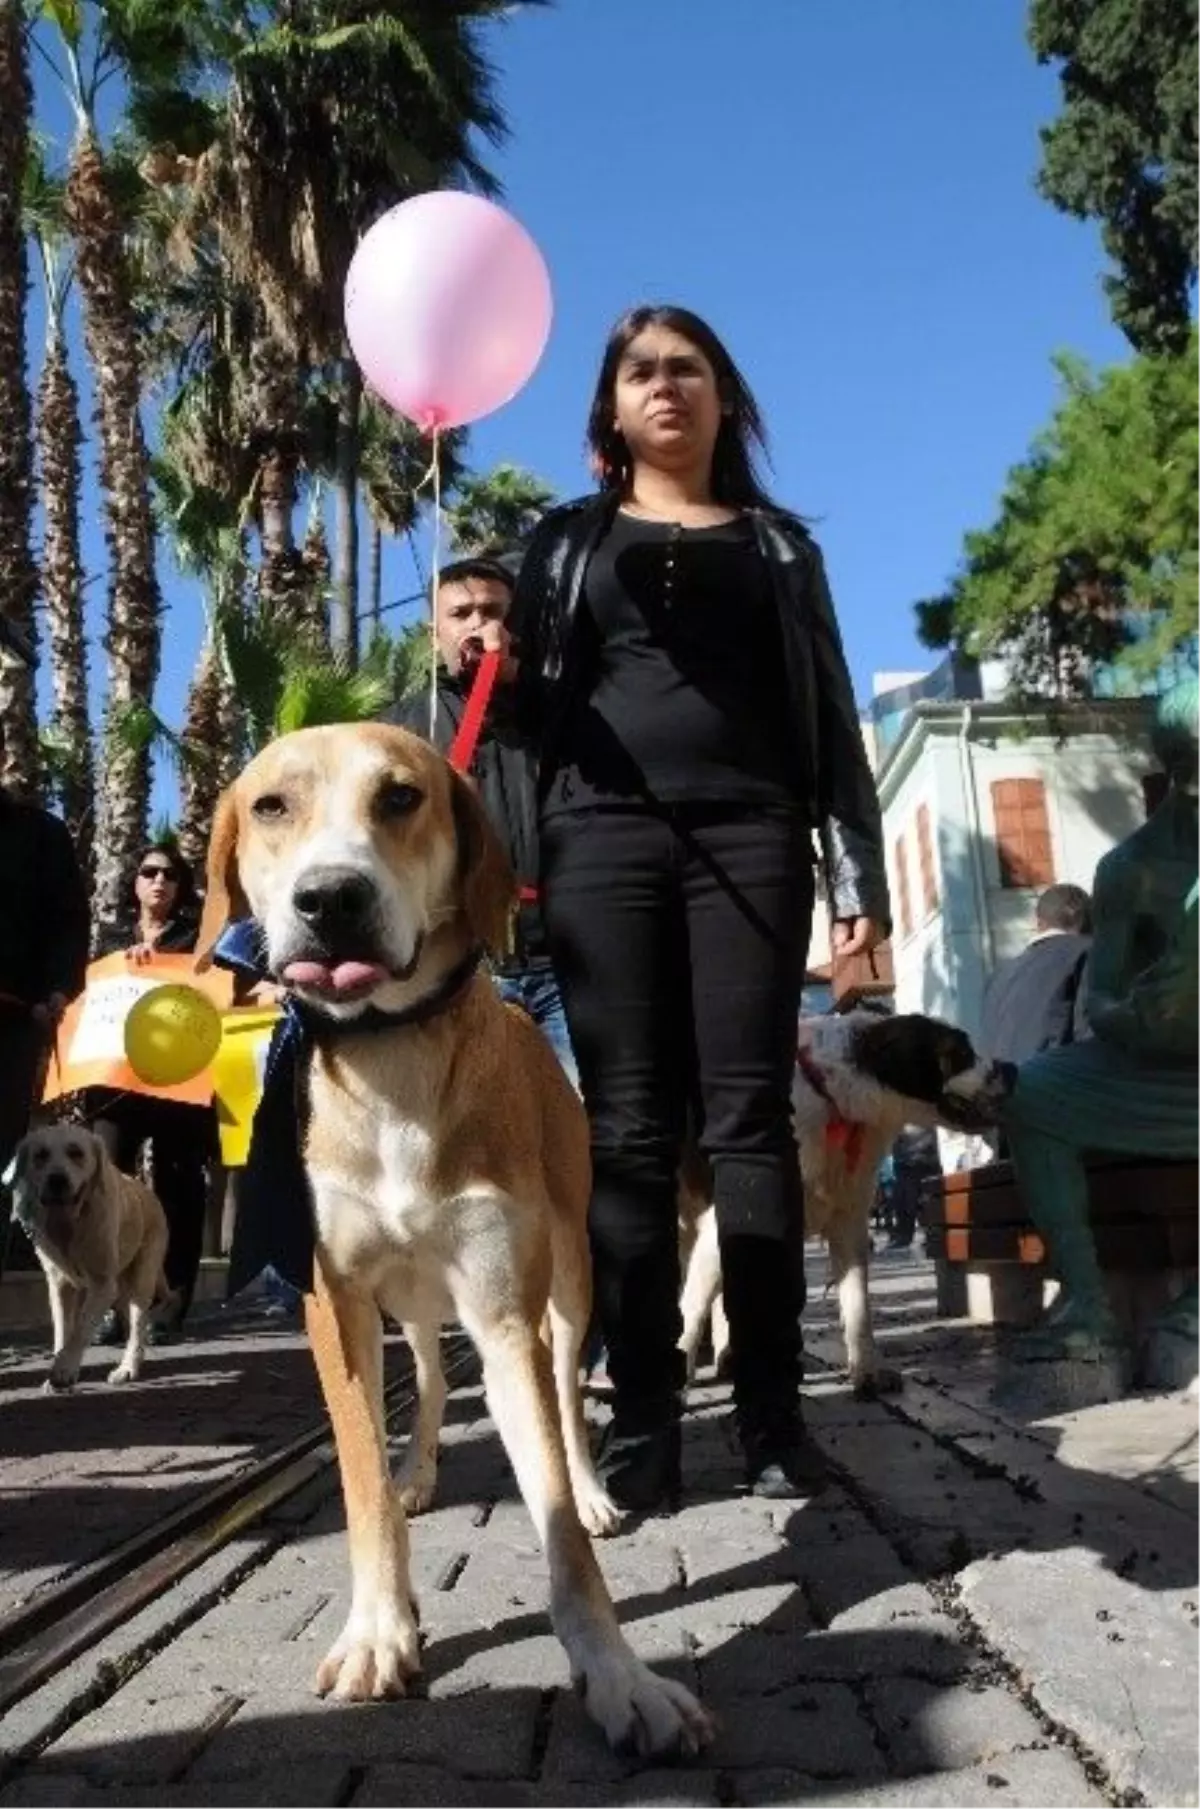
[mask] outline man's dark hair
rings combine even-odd
[[[499,582],[512,592],[515,586],[516,574],[505,561],[510,557],[501,550],[484,550],[479,553],[451,561],[439,570],[437,578],[438,589],[447,584],[478,578]]]
[[[1080,886],[1064,883],[1051,886],[1040,895],[1036,903],[1035,918],[1039,931],[1056,930],[1088,935],[1092,933],[1092,902],[1089,894]]]

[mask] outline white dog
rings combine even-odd
[[[880,1364],[875,1350],[868,1292],[869,1221],[879,1167],[887,1150],[906,1124],[939,1125],[974,1133],[992,1127],[1014,1076],[1010,1065],[980,1059],[965,1032],[923,1014],[889,1016],[863,1010],[801,1019],[792,1100],[804,1192],[806,1232],[827,1239],[838,1296],[851,1382],[860,1395],[900,1388],[900,1374]],[[714,1358],[720,1366],[729,1338],[720,1298],[721,1278],[716,1218],[704,1164],[687,1161],[680,1190],[681,1258],[685,1265],[682,1347],[691,1376],[706,1322],[712,1313]]]
[[[104,1313],[115,1304],[127,1314],[129,1329],[126,1350],[108,1380],[117,1384],[137,1379],[143,1362],[148,1315],[155,1302],[168,1296],[162,1268],[168,1241],[168,1227],[161,1203],[145,1185],[116,1168],[98,1135],[72,1122],[33,1129],[23,1140],[15,1156],[14,1213],[32,1241],[47,1280],[53,1326],[54,1354],[46,1389],[63,1391],[76,1385],[83,1356]]]

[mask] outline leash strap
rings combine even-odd
[[[451,766],[461,774],[469,771],[475,755],[486,714],[498,676],[501,659],[499,651],[491,650],[483,653],[463,715],[450,747],[447,758]]]

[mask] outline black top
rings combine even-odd
[[[39,807],[17,801],[0,789],[0,991],[30,1005],[43,1002],[55,991],[71,999],[82,989],[87,959],[90,915],[85,886],[71,838],[64,822]]]
[[[520,737],[512,717],[512,703],[505,687],[499,685],[493,693],[470,768],[484,807],[509,857],[522,892],[514,928],[514,947],[510,957],[493,959],[491,966],[500,972],[518,972],[550,965],[539,903],[533,896],[538,884],[537,785],[537,757]],[[470,685],[440,667],[433,740],[440,752],[448,753],[465,711]],[[386,710],[380,718],[429,739],[429,700],[425,687]]]
[[[153,946],[155,954],[190,953],[194,951],[199,931],[199,917],[195,909],[185,908],[169,918]],[[96,957],[100,958],[138,945],[141,941],[140,920],[136,910],[117,922],[101,922],[96,935]]]
[[[553,772],[547,775],[542,814],[626,802],[733,802],[786,808],[797,803],[796,744],[790,726],[783,644],[777,608],[751,523],[745,518],[705,529],[648,521],[619,512],[593,554],[586,573],[581,630],[589,646],[584,679],[564,723]]]

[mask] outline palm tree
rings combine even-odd
[[[0,643],[0,710],[5,726],[5,760],[0,783],[30,795],[38,794],[40,769],[32,666],[6,649],[13,637],[33,654],[35,646],[35,602],[39,583],[30,544],[32,458],[29,401],[25,371],[25,313],[27,270],[22,208],[32,94],[28,70],[23,10],[20,0],[0,0],[0,612],[10,630]]]
[[[132,708],[153,698],[161,654],[161,610],[147,448],[141,414],[142,362],[126,245],[126,223],[96,124],[96,100],[101,83],[118,68],[133,69],[140,54],[163,55],[165,45],[153,19],[143,43],[137,32],[145,9],[111,0],[90,10],[93,29],[85,52],[85,13],[83,5],[45,0],[46,11],[57,29],[66,66],[65,85],[77,120],[65,188],[65,214],[74,248],[76,274],[84,304],[84,334],[94,383],[109,562],[105,644],[108,662],[101,778],[97,788],[94,912],[97,920],[116,916],[129,890],[147,828],[151,778],[150,749],[133,747],[115,727]]]
[[[26,192],[26,220],[38,244],[44,280],[47,342],[37,393],[37,440],[44,525],[41,564],[42,588],[49,632],[54,712],[44,740],[63,813],[85,873],[91,870],[94,798],[82,568],[80,549],[81,426],[78,388],[69,364],[64,317],[73,275],[63,253],[62,184],[49,175],[40,156],[31,159]]]
[[[510,547],[524,540],[557,497],[553,489],[533,474],[511,464],[500,464],[484,475],[462,479],[446,512],[456,551],[466,554],[488,547]]]
[[[94,807],[93,766],[88,689],[88,661],[84,614],[84,580],[80,549],[81,429],[78,387],[69,365],[63,321],[61,278],[52,272],[47,281],[57,287],[47,311],[48,339],[36,396],[37,440],[44,525],[41,561],[42,587],[48,628],[54,706],[52,720],[42,740],[49,743],[61,807],[85,871],[89,869]]]
[[[291,528],[301,472],[297,434],[303,374],[315,365],[340,367],[338,453],[334,470],[340,531],[335,556],[333,643],[351,666],[357,654],[357,552],[361,387],[347,356],[342,321],[343,290],[359,234],[393,202],[442,182],[459,180],[493,193],[495,184],[473,150],[475,136],[497,143],[506,129],[478,37],[479,24],[506,11],[505,0],[396,0],[369,6],[358,0],[315,0],[302,11],[284,0],[261,6],[235,0],[206,14],[208,59],[203,80],[142,97],[140,119],[157,146],[192,136],[177,156],[159,155],[155,178],[187,189],[189,235],[215,234],[224,268],[263,305],[253,356],[264,598],[276,607],[288,607],[299,561]]]

